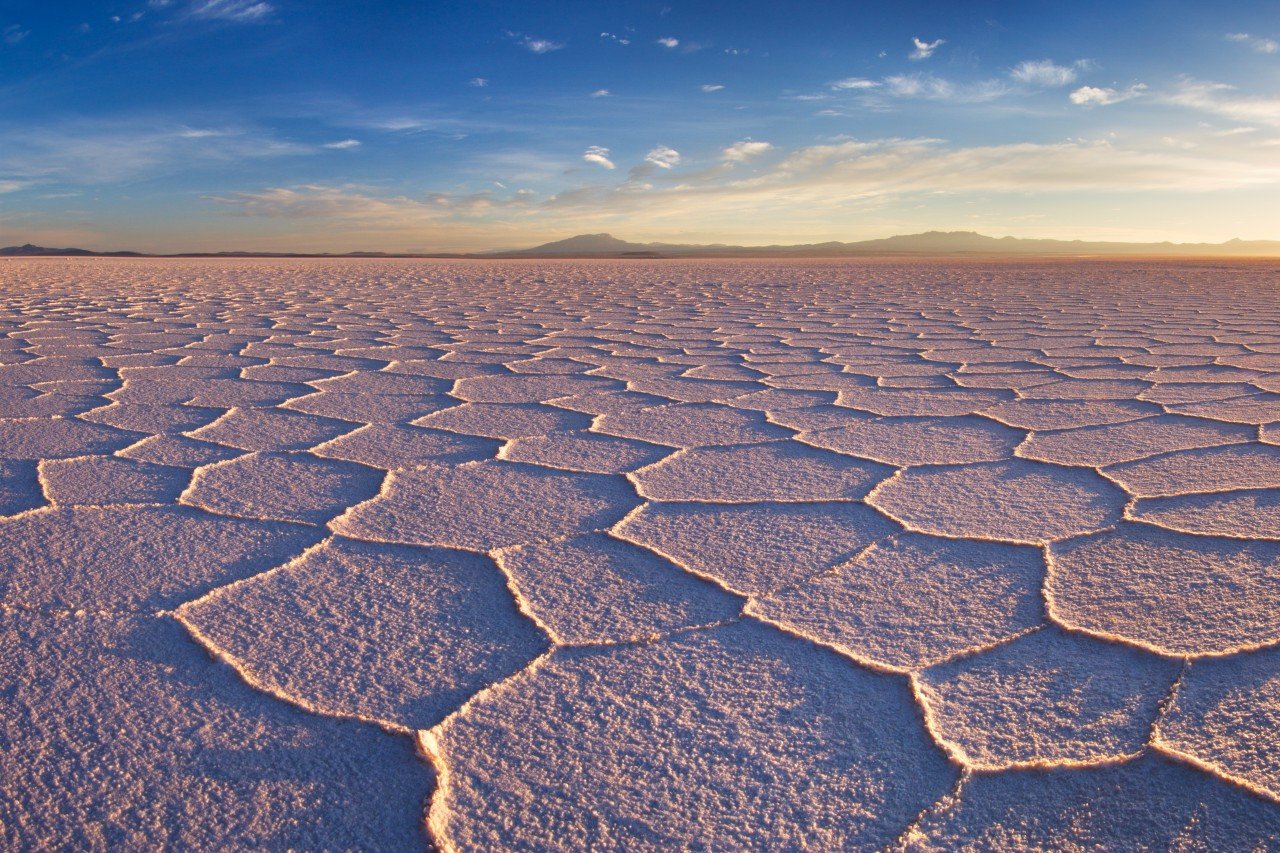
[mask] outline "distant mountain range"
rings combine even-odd
[[[946,255],[967,254],[990,255],[1080,255],[1276,256],[1280,256],[1280,241],[1247,241],[1236,239],[1221,243],[1137,243],[1017,238],[1011,237],[996,238],[969,231],[932,232],[853,242],[831,242],[791,245],[743,246],[719,244],[630,243],[607,234],[585,234],[516,252],[491,253],[500,256],[538,257],[545,256],[593,257],[598,256],[799,256],[828,257],[848,255]]]
[[[76,248],[64,248],[60,249],[36,246],[28,243],[21,246],[15,246],[0,248],[0,256],[27,257],[54,256],[106,256],[129,257],[141,257],[141,253],[124,251],[116,252],[97,252],[89,250]]]
[[[1087,256],[1280,257],[1280,241],[1247,241],[1235,239],[1220,243],[1142,243],[989,237],[972,231],[932,232],[853,242],[831,242],[791,245],[742,246],[722,244],[632,243],[605,233],[580,235],[526,249],[467,254],[451,253],[394,253],[372,252],[328,253],[219,252],[156,255],[127,251],[101,252],[75,248],[56,249],[30,245],[0,248],[0,257],[229,257],[510,258],[823,257],[863,256],[880,255],[935,256],[973,255],[980,256]]]

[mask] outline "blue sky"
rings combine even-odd
[[[329,2],[320,0],[130,0],[119,2],[0,0],[0,241],[144,249],[455,250],[519,247],[582,232],[608,231],[632,240],[757,243],[860,239],[933,229],[1086,239],[1164,240],[1280,237],[1280,2],[872,3]]]

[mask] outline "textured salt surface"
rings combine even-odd
[[[882,845],[892,841],[904,825],[951,787],[958,773],[928,740],[902,680],[868,673],[811,644],[746,622],[648,645],[564,651],[483,696],[428,737],[428,746],[450,769],[449,784],[437,802],[433,821],[446,842],[466,849],[537,848],[548,839],[571,849],[684,846],[693,838],[712,848],[733,849],[759,845],[837,849]],[[485,818],[494,813],[506,816],[502,823]]]
[[[1280,311],[1271,299],[1279,270],[1271,264],[682,262],[118,261],[54,259],[0,263],[0,848],[506,849],[691,847],[718,849],[1272,849],[1280,839]]]

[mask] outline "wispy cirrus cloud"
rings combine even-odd
[[[1173,90],[1161,97],[1162,102],[1169,104],[1229,118],[1238,121],[1280,126],[1280,98],[1267,96],[1254,96],[1240,94],[1236,87],[1226,84],[1185,78]]]
[[[258,0],[197,0],[186,10],[189,16],[197,19],[218,20],[240,23],[248,23],[264,21],[276,10],[272,4]]]
[[[17,45],[30,35],[30,31],[17,24],[13,24],[5,27],[0,31],[0,41],[3,41],[5,45],[13,46]]]
[[[680,40],[673,37],[663,37],[656,40],[656,43],[668,49],[676,49],[680,44]]]
[[[959,83],[929,74],[891,75],[884,79],[884,91],[892,97],[966,103],[979,103],[994,100],[1009,93],[1009,86],[1002,80],[989,80],[967,83]]]
[[[813,146],[792,151],[779,161],[742,179],[727,173],[706,172],[704,178],[638,192],[606,187],[584,187],[550,197],[538,210],[545,213],[590,212],[596,219],[616,215],[631,223],[654,217],[666,222],[681,215],[686,228],[713,218],[744,216],[746,224],[764,214],[775,215],[804,228],[822,224],[860,204],[906,203],[911,197],[1003,193],[1020,194],[1170,192],[1198,192],[1280,185],[1280,164],[1261,154],[1243,162],[1230,151],[1208,148],[1180,149],[1158,139],[1121,147],[1105,140],[1074,140],[1048,144],[1026,143],[958,148],[938,139],[874,139]]]
[[[831,92],[861,95],[863,103],[873,106],[883,106],[891,99],[910,99],[954,102],[959,103],[979,103],[998,99],[1014,91],[1010,84],[1000,79],[960,82],[926,73],[890,75],[878,80],[862,77],[851,77],[835,80],[826,85]],[[832,95],[815,93],[790,96],[793,100],[816,101],[829,99]],[[837,111],[825,111],[819,114],[844,114]]]
[[[0,128],[0,174],[33,183],[54,181],[90,184],[108,184],[265,158],[314,154],[319,148],[283,139],[265,131],[252,128],[190,125],[174,125],[164,121],[141,120],[105,122],[83,120],[36,128]]]
[[[831,82],[829,86],[832,90],[841,91],[852,91],[867,90],[877,88],[882,85],[879,81],[861,77],[848,77]]]
[[[1032,86],[1049,88],[1070,85],[1078,79],[1078,70],[1088,64],[1083,61],[1079,61],[1069,66],[1061,66],[1049,59],[1024,61],[1011,68],[1010,77],[1018,82]]]
[[[348,120],[348,125],[390,132],[409,133],[430,133],[456,139],[464,138],[469,130],[485,127],[456,118],[438,117],[426,118],[402,115],[383,116],[359,116]]]
[[[681,159],[679,152],[672,148],[664,145],[659,145],[647,152],[644,158],[645,162],[663,169],[670,169],[679,164]]]
[[[238,215],[289,218],[336,218],[349,220],[400,221],[410,212],[418,214],[429,208],[425,202],[416,201],[403,196],[380,198],[357,192],[353,188],[310,184],[291,187],[275,187],[253,192],[238,192],[223,196],[209,195],[206,199],[233,209]]]
[[[356,139],[349,138],[333,142],[323,144],[321,147],[334,150],[349,150],[357,148],[362,145],[361,141]]]
[[[505,34],[507,38],[514,41],[532,53],[540,55],[560,50],[567,45],[563,42],[555,41],[551,39],[508,30]]]
[[[726,87],[722,84],[703,84],[698,88],[704,93],[712,93],[724,90]]]
[[[925,41],[917,37],[913,37],[914,50],[908,55],[908,59],[915,61],[921,61],[931,58],[938,48],[947,42],[940,38],[930,42]]]
[[[830,91],[865,95],[865,103],[874,104],[888,98],[945,101],[957,103],[979,103],[991,101],[1031,88],[1048,88],[1068,85],[1076,80],[1080,71],[1091,66],[1089,60],[1080,60],[1069,66],[1059,65],[1051,60],[1028,60],[1020,63],[1009,70],[1008,79],[992,78],[974,81],[958,81],[927,73],[894,74],[878,79],[853,76],[832,81],[826,85]],[[826,96],[818,94],[791,96],[798,100],[821,100]]]
[[[1071,92],[1068,97],[1071,103],[1081,106],[1107,106],[1138,98],[1145,94],[1148,88],[1145,84],[1137,83],[1125,89],[1120,90],[1108,87],[1083,86]]]
[[[494,247],[493,240],[514,240],[513,246],[524,245],[524,227],[505,221],[511,218],[519,219],[523,210],[534,204],[529,195],[520,191],[496,195],[489,192],[462,194],[437,193],[421,197],[374,195],[369,188],[356,185],[302,184],[204,197],[232,217],[257,219],[264,224],[255,226],[256,237],[243,242],[271,246],[283,238],[300,246],[323,250],[331,246],[334,232],[358,246],[438,250],[472,250]],[[430,234],[431,244],[422,246],[423,234]]]
[[[1258,53],[1267,54],[1275,54],[1280,53],[1280,42],[1272,38],[1255,36],[1248,33],[1230,33],[1225,36],[1226,40],[1246,45]]]
[[[722,150],[721,155],[722,162],[734,164],[745,163],[758,157],[775,148],[771,143],[763,141],[744,140],[736,142]]]
[[[1169,150],[1163,140],[1120,146],[1106,140],[1075,140],[1046,144],[1034,143],[957,147],[936,139],[877,139],[808,147],[794,152],[763,173],[732,185],[737,191],[768,195],[770,187],[787,187],[775,200],[803,204],[805,200],[834,202],[843,196],[954,192],[1085,191],[1120,192],[1144,190],[1167,191],[1176,189],[1202,191],[1280,183],[1280,162],[1268,163],[1262,156],[1246,162],[1229,150]]]
[[[524,46],[530,51],[536,54],[544,54],[562,49],[565,45],[562,43],[540,38],[526,38],[523,42]]]
[[[614,170],[616,166],[609,157],[610,151],[608,148],[600,146],[589,146],[583,154],[582,159],[587,162],[600,166],[608,170]]]
[[[471,250],[495,248],[494,241],[507,241],[511,248],[528,244],[528,212],[537,206],[533,194],[526,190],[496,194],[485,191],[465,194],[433,193],[423,196],[377,195],[368,187],[349,184],[302,184],[204,196],[204,200],[233,217],[258,219],[264,225],[254,227],[255,236],[241,240],[248,245],[274,246],[282,239],[305,249],[330,250],[334,232],[356,245],[421,250]],[[423,234],[430,234],[431,244],[423,246]],[[318,230],[315,222],[325,223]]]

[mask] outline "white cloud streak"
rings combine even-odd
[[[521,44],[531,52],[540,55],[559,50],[565,47],[565,43],[557,42],[543,38],[529,37],[527,36],[522,39]]]
[[[979,103],[995,100],[1009,93],[1009,86],[1001,80],[990,80],[971,83],[957,83],[928,74],[886,76],[884,82],[885,92],[892,97],[964,103]]]
[[[1078,76],[1077,68],[1073,66],[1059,66],[1050,59],[1023,61],[1010,70],[1010,76],[1017,81],[1028,85],[1047,88],[1065,86],[1075,82]]]
[[[1139,83],[1122,90],[1104,87],[1083,86],[1071,92],[1068,97],[1072,103],[1081,106],[1107,106],[1126,101],[1142,96],[1147,90],[1147,85]]]
[[[725,163],[745,163],[762,155],[773,149],[773,145],[769,142],[745,140],[733,144],[722,151],[721,158]]]
[[[1271,38],[1254,36],[1248,33],[1230,33],[1225,38],[1229,41],[1245,44],[1258,53],[1270,55],[1280,53],[1280,41]]]
[[[189,9],[188,14],[192,17],[196,18],[244,23],[258,22],[266,19],[275,11],[273,6],[269,3],[256,0],[198,0]]]
[[[82,121],[41,128],[0,130],[0,173],[16,179],[42,183],[54,181],[84,184],[109,184],[197,169],[216,167],[264,158],[313,154],[320,148],[283,140],[255,129],[188,127],[139,121],[105,123]]]
[[[873,89],[878,87],[882,84],[877,81],[865,78],[857,77],[849,77],[831,82],[828,86],[833,90],[840,91]]]
[[[1280,98],[1239,95],[1235,87],[1225,84],[1185,79],[1170,93],[1162,97],[1162,101],[1169,104],[1229,118],[1237,121],[1280,126]]]
[[[921,61],[932,57],[938,47],[946,43],[944,39],[937,39],[931,42],[927,42],[917,37],[913,37],[912,41],[914,45],[915,49],[909,54],[908,58],[913,61]]]
[[[644,157],[645,162],[649,163],[663,169],[669,169],[680,163],[681,157],[678,151],[667,146],[659,145],[650,150]]]
[[[416,220],[422,218],[421,214],[432,208],[425,202],[412,200],[405,197],[376,198],[355,191],[351,188],[319,185],[302,185],[295,187],[275,187],[256,192],[235,193],[228,196],[208,196],[207,199],[229,206],[239,215],[287,218],[328,218],[377,222],[394,222],[401,221],[412,212]]]
[[[583,161],[600,166],[608,170],[614,170],[616,166],[609,157],[610,151],[608,148],[597,146],[589,146],[582,156]]]

